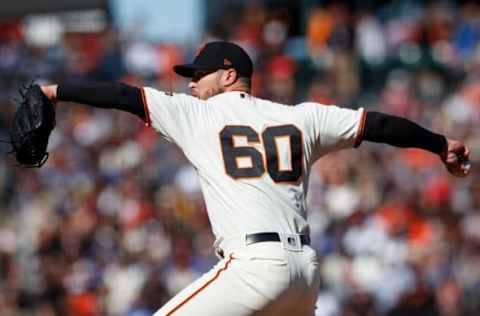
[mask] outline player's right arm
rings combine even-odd
[[[470,167],[469,159],[470,151],[468,147],[460,141],[447,138],[443,135],[435,133],[407,119],[400,117],[378,112],[366,112],[364,127],[361,138],[368,141],[388,144],[396,147],[407,148],[417,148],[429,151],[436,154],[440,157],[446,168],[452,175],[463,177],[469,175]]]
[[[468,176],[470,169],[469,156],[470,152],[467,146],[460,141],[447,138],[443,135],[435,133],[407,119],[400,117],[378,112],[360,110],[356,111],[332,106],[320,106],[313,104],[307,104],[313,115],[309,116],[315,140],[317,145],[315,152],[317,157],[329,152],[343,148],[359,146],[363,140],[378,143],[382,143],[401,148],[419,148],[439,155],[447,170],[453,175],[461,177]]]

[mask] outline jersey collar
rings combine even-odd
[[[215,95],[207,99],[208,100],[210,100],[219,97],[229,95],[238,95],[238,97],[243,99],[244,98],[251,97],[251,95],[249,93],[241,91],[228,91],[220,94]]]

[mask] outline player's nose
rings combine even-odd
[[[189,88],[191,89],[195,88],[197,83],[192,80],[191,80],[188,85]]]

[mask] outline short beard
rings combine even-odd
[[[205,100],[209,99],[211,97],[219,94],[225,92],[225,89],[222,87],[213,87],[209,89],[204,93],[204,94],[200,96],[200,99]]]

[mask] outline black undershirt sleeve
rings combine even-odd
[[[57,92],[57,99],[61,101],[74,102],[101,108],[119,109],[136,115],[145,121],[145,112],[141,89],[121,83],[80,82],[78,83],[63,83],[58,85]]]
[[[410,147],[423,149],[437,154],[441,154],[447,143],[446,138],[442,135],[434,133],[407,119],[377,112],[367,112],[363,134],[363,139],[369,141],[388,144],[397,147],[408,148]]]

